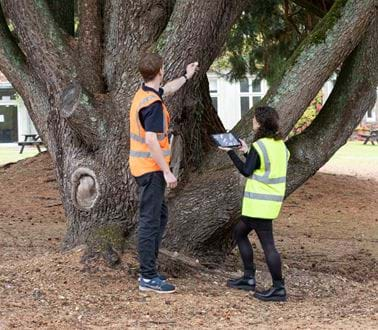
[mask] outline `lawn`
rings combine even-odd
[[[350,160],[374,161],[378,161],[378,145],[372,145],[371,143],[364,145],[362,141],[352,141],[354,142],[349,142],[337,151],[333,158],[330,160],[333,162],[345,161]]]
[[[26,158],[32,157],[38,154],[38,151],[36,147],[25,147],[25,148],[22,154],[19,153],[21,147],[6,147],[0,146],[0,166],[8,163],[12,163]]]
[[[321,170],[325,172],[340,174],[355,175],[367,178],[378,178],[378,145],[374,145],[370,144],[364,145],[362,141],[352,141],[354,142],[349,142],[337,151],[334,155]]]

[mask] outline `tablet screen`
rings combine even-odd
[[[231,133],[222,133],[220,134],[213,134],[212,137],[218,146],[225,147],[238,147],[241,145],[238,139]]]

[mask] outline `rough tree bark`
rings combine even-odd
[[[0,0],[0,68],[22,96],[34,122],[47,144],[52,157],[68,223],[65,248],[84,243],[107,252],[111,262],[118,261],[112,247],[122,249],[126,237],[135,230],[137,197],[135,183],[128,172],[128,111],[131,98],[140,83],[137,71],[137,61],[141,52],[154,49],[162,39],[166,41],[162,48],[166,61],[167,79],[183,74],[186,63],[197,59],[202,65],[199,75],[168,101],[175,125],[174,160],[175,170],[186,173],[179,189],[170,194],[171,222],[165,242],[169,248],[203,256],[216,252],[222,256],[231,246],[230,229],[238,212],[240,197],[240,180],[226,159],[218,153],[208,152],[208,133],[224,129],[211,104],[205,72],[220,52],[229,31],[245,5],[245,1],[237,0],[181,0],[126,1],[116,0],[84,0],[80,2],[78,36],[74,38],[71,23],[61,24],[60,19],[68,14],[69,10],[60,15],[53,14],[48,10],[58,4],[55,0]],[[373,15],[374,1],[338,0],[334,8],[323,20],[323,26],[298,51],[282,79],[263,101],[280,108],[286,132],[290,129],[333,70],[348,56],[359,42]],[[251,113],[237,127],[238,133],[249,133]],[[307,143],[304,134],[302,143],[298,136],[298,150]],[[14,32],[9,30],[5,17],[13,24]],[[194,166],[199,170],[194,173],[188,172]]]

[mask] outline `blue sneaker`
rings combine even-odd
[[[139,290],[144,291],[151,291],[159,293],[171,293],[175,292],[175,286],[162,280],[158,277],[152,278],[153,279],[148,279],[141,277],[140,281],[139,282]]]

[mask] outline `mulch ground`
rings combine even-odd
[[[192,329],[211,328],[252,329],[378,329],[377,259],[378,255],[378,196],[377,181],[360,179],[353,177],[318,173],[287,200],[280,219],[274,224],[277,246],[282,255],[289,298],[287,303],[263,303],[250,298],[247,293],[228,289],[224,284],[229,272],[240,271],[241,265],[236,249],[228,258],[217,275],[203,274],[188,275],[172,279],[178,290],[172,295],[140,294],[137,288],[135,270],[137,263],[135,254],[131,252],[124,254],[122,265],[115,269],[108,268],[99,260],[89,265],[81,263],[82,247],[62,254],[60,248],[66,224],[49,156],[45,154],[0,169],[0,329],[38,329],[123,329],[127,328]],[[256,248],[259,288],[269,285],[269,277],[256,236],[250,235]]]

